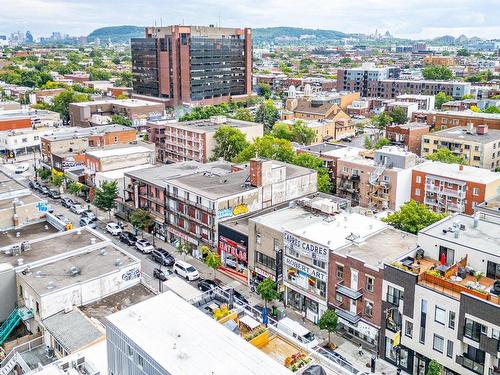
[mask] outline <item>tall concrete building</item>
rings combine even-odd
[[[228,28],[197,26],[185,26],[176,25],[165,27],[146,27],[144,38],[131,39],[134,97],[156,97],[169,107],[184,104],[203,105],[212,105],[226,102],[231,98],[245,97],[252,92],[252,55],[251,32],[250,28]]]

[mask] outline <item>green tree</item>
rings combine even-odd
[[[51,182],[54,186],[59,187],[63,184],[65,178],[64,174],[56,174],[52,173],[51,180]]]
[[[315,140],[316,136],[315,132],[302,121],[299,120],[294,123],[293,127],[292,125],[293,141],[294,141],[300,144],[307,145],[311,144]]]
[[[76,196],[80,196],[78,195],[83,191],[84,185],[78,182],[74,181],[68,185],[68,192]]]
[[[386,126],[390,124],[393,120],[390,114],[386,113],[387,112],[383,112],[378,115],[373,116],[371,119],[371,123],[377,127],[378,129],[383,130],[387,127]]]
[[[294,151],[290,141],[283,139],[276,138],[269,134],[267,134],[262,137],[256,138],[254,142],[246,147],[234,160],[236,162],[245,162],[257,156],[259,157],[281,161],[286,162],[292,162],[294,155]]]
[[[205,246],[205,250],[202,246],[202,253],[206,255],[204,261],[204,262],[207,266],[213,270],[213,279],[215,280],[216,276],[216,272],[218,268],[222,265],[222,263],[220,255]]]
[[[133,77],[132,72],[128,71],[125,71],[120,73],[119,78],[115,83],[115,86],[122,87],[132,87]]]
[[[69,116],[69,103],[82,102],[89,101],[90,99],[89,94],[77,93],[71,89],[68,89],[54,97],[51,109],[56,112],[60,113],[63,117],[68,118]]]
[[[399,107],[397,107],[391,112],[390,117],[391,117],[393,122],[397,124],[405,124],[408,120],[407,114],[406,113],[403,108]]]
[[[351,63],[352,61],[352,59],[348,57],[344,57],[340,59],[339,62],[341,65],[345,65]]]
[[[222,126],[215,132],[214,137],[216,142],[216,146],[213,151],[213,159],[222,158],[227,161],[230,161],[243,151],[249,145],[246,140],[246,136],[240,129],[227,126]]]
[[[465,164],[465,160],[461,157],[456,155],[449,149],[445,147],[441,147],[443,148],[440,148],[436,151],[426,156],[426,159],[434,161],[437,161],[449,164]]]
[[[398,229],[411,233],[416,234],[422,229],[446,217],[446,214],[442,213],[435,213],[426,206],[415,201],[411,200],[401,206],[399,210],[389,215],[382,220]]]
[[[113,114],[111,118],[111,123],[113,124],[117,124],[131,127],[132,125],[133,124],[131,119],[120,114]]]
[[[265,132],[270,132],[274,124],[279,118],[279,114],[278,110],[274,106],[272,100],[267,100],[261,104],[258,109],[255,116],[256,121],[263,124]]]
[[[290,126],[288,124],[280,122],[276,122],[273,126],[271,133],[271,135],[277,138],[284,139],[290,141],[292,141],[294,137],[294,133],[290,130]]]
[[[441,375],[442,373],[442,366],[435,360],[431,360],[429,363],[427,373],[426,371],[426,375]]]
[[[243,121],[254,122],[255,120],[254,115],[248,109],[244,108],[238,108],[236,111],[235,115],[233,117],[234,119]]]
[[[118,196],[118,192],[117,181],[113,181],[109,182],[105,182],[98,188],[96,188],[93,202],[95,206],[107,212],[108,212],[109,218],[111,220],[111,210],[116,207],[116,199]]]
[[[464,48],[460,48],[462,49],[457,50],[457,56],[464,56],[462,57],[470,56],[470,52],[466,49]]]
[[[270,278],[267,278],[261,282],[257,285],[256,291],[261,297],[264,301],[266,309],[267,309],[267,305],[269,301],[270,302],[279,298],[279,294],[277,290],[277,285],[275,281]]]
[[[330,309],[327,309],[323,314],[320,319],[318,323],[320,329],[329,331],[328,332],[328,343],[330,346],[331,342],[331,333],[336,331],[337,328],[338,318],[334,310]]]
[[[486,113],[498,113],[496,114],[500,113],[500,107],[492,106],[487,107],[483,112]]]
[[[129,218],[130,222],[134,227],[141,231],[141,237],[143,236],[143,232],[148,228],[153,225],[154,220],[153,219],[149,213],[149,212],[142,209],[135,209],[131,214]]]
[[[442,105],[447,102],[453,100],[453,99],[451,96],[447,95],[443,92],[438,92],[435,96],[435,106],[437,109],[441,109]]]
[[[272,92],[271,88],[268,84],[264,83],[259,83],[257,86],[257,92],[266,99],[269,99],[271,96]]]
[[[106,81],[110,79],[111,79],[112,75],[111,73],[105,70],[99,69],[93,67],[89,69],[90,76],[90,80],[95,81]],[[94,65],[96,65],[95,62],[94,60]],[[97,64],[98,66],[102,64]]]
[[[379,137],[377,140],[373,141],[367,136],[365,136],[364,141],[364,147],[371,150],[378,149],[391,144],[390,140],[384,137]]]
[[[423,75],[425,79],[436,80],[450,80],[453,76],[453,74],[451,70],[447,67],[443,65],[432,65],[425,67],[422,71],[422,75]]]
[[[324,166],[324,162],[319,158],[315,156],[308,153],[297,153],[293,158],[292,163],[296,165],[316,170],[318,172],[317,177],[317,183],[318,191],[326,193],[331,193],[332,187],[331,181],[328,172]]]
[[[178,245],[176,248],[176,252],[183,256],[184,261],[185,259],[187,254],[192,254],[192,250],[193,248],[191,243],[186,241],[178,244]]]
[[[474,95],[470,94],[465,94],[460,98],[463,100],[470,99],[474,99]]]
[[[48,180],[51,176],[51,171],[47,169],[40,169],[39,168],[38,175],[43,181]]]

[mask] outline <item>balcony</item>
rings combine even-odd
[[[336,288],[336,292],[341,294],[353,300],[357,300],[359,299],[363,296],[362,289],[355,290],[343,285],[339,284],[337,284]]]
[[[447,210],[455,212],[463,212],[464,210],[464,205],[461,205],[453,203],[447,203],[446,207],[447,209]]]
[[[347,321],[352,324],[357,324],[361,319],[361,315],[358,313],[353,313],[347,310],[345,310],[339,307],[338,306],[335,310],[337,316]]]
[[[484,374],[484,363],[480,363],[475,361],[472,359],[468,358],[467,352],[462,355],[464,356],[457,356],[457,363],[471,371],[481,375]]]

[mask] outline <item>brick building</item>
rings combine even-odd
[[[388,125],[385,130],[386,134],[386,138],[390,140],[393,145],[399,146],[403,146],[409,151],[418,155],[420,155],[421,149],[422,136],[423,136],[429,133],[430,126],[425,124],[419,123],[410,123],[412,122],[404,124],[396,124]]]
[[[176,25],[165,27],[146,27],[144,38],[135,38],[131,39],[133,81],[134,95],[138,97],[151,97],[172,107],[184,104],[207,105],[219,104],[234,99],[245,98],[252,94],[252,42],[250,29]]]
[[[184,122],[160,121],[148,123],[148,127],[149,141],[155,143],[159,162],[170,163],[192,160],[204,163],[213,158],[213,152],[217,144],[214,136],[217,130],[222,127],[230,127],[238,129],[245,135],[248,142],[252,142],[255,138],[263,136],[263,125],[259,123],[236,120],[227,118],[224,116],[215,116],[207,120],[200,120]]]
[[[425,111],[415,111],[412,116],[411,122],[422,122],[427,124],[436,129],[441,129],[459,126],[465,127],[471,124],[475,127],[482,125],[487,125],[489,129],[500,130],[500,114],[488,113],[480,113],[467,110],[468,111]]]
[[[411,180],[411,199],[425,204],[430,208],[437,212],[452,212],[465,213],[471,216],[474,212],[474,206],[483,202],[491,198],[497,194],[500,187],[500,173],[494,172],[484,169],[454,164],[447,164],[439,162],[432,162],[428,161],[413,168]]]
[[[0,114],[0,131],[4,131],[11,130],[31,128],[32,127],[31,120],[30,116],[28,115],[15,116],[8,114]]]

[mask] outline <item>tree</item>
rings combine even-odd
[[[290,163],[294,156],[294,151],[290,141],[274,137],[268,134],[261,137],[256,138],[254,142],[250,144],[243,150],[242,150],[234,160],[236,162],[245,162],[255,157],[259,157],[281,161]]]
[[[89,69],[90,76],[90,80],[95,81],[107,81],[112,78],[112,74],[111,73],[105,70],[93,68]],[[95,59],[94,62],[94,66],[96,62],[96,60]],[[98,64],[96,65],[101,65],[102,64]]]
[[[48,180],[51,176],[51,171],[47,169],[40,169],[38,173],[39,177],[43,180]]]
[[[337,328],[338,318],[334,310],[330,309],[327,309],[323,314],[320,319],[318,323],[320,329],[329,331],[328,332],[328,343],[330,346],[331,340],[331,333],[336,331]]]
[[[447,102],[453,100],[453,99],[451,96],[447,95],[443,92],[438,92],[435,96],[435,106],[437,109],[441,109],[442,105]]]
[[[118,192],[117,181],[112,181],[110,182],[105,182],[98,188],[96,188],[93,202],[95,206],[103,210],[108,212],[109,218],[111,220],[111,210],[116,207],[116,201],[115,201],[118,196]]]
[[[257,90],[258,94],[262,96],[266,99],[268,99],[271,97],[272,91],[269,85],[265,83],[259,83],[257,86]]]
[[[457,56],[461,56],[465,57],[470,56],[470,52],[466,49],[464,48],[460,48],[462,49],[457,50]]]
[[[311,144],[315,140],[316,136],[315,132],[302,121],[299,120],[294,123],[293,127],[292,125],[293,141],[294,141],[300,144],[307,145]]]
[[[133,226],[141,231],[141,236],[142,238],[143,231],[150,227],[154,223],[153,219],[147,211],[140,209],[135,209],[131,214],[129,218],[130,222]]]
[[[76,196],[77,196],[82,192],[84,185],[78,182],[74,182],[76,181],[72,182],[68,185],[68,191],[72,194]]]
[[[457,155],[456,155],[449,149],[445,147],[442,147],[436,151],[426,156],[426,159],[434,161],[438,161],[443,163],[452,164],[465,164],[465,160],[461,157]]]
[[[279,118],[279,114],[278,110],[274,106],[272,100],[267,100],[261,104],[258,109],[255,116],[255,120],[260,123],[264,124],[264,129],[267,133],[271,131],[274,124]]]
[[[442,367],[436,360],[432,360],[429,362],[428,369],[426,375],[441,375],[442,371]]]
[[[246,136],[240,129],[227,126],[223,126],[218,128],[214,135],[214,138],[216,142],[216,146],[213,151],[213,159],[215,160],[219,158],[222,158],[227,161],[230,161],[243,151],[249,145],[246,140]]]
[[[253,122],[255,121],[254,115],[248,109],[244,108],[238,108],[233,118],[237,120]]]
[[[63,184],[65,176],[64,177],[64,173],[52,173],[51,180],[51,182],[54,186],[59,187]]]
[[[84,102],[90,100],[89,94],[77,93],[71,89],[68,89],[63,92],[55,96],[52,104],[51,109],[61,114],[62,116],[67,118],[69,115],[69,104],[76,102]]]
[[[432,65],[425,67],[422,71],[422,75],[423,75],[425,79],[436,80],[450,80],[453,76],[453,74],[451,70],[447,67],[443,65]]]
[[[376,141],[372,141],[368,136],[365,136],[364,141],[364,147],[367,149],[371,149],[371,150],[375,149],[379,149],[383,147],[391,144],[390,140],[384,137],[379,137]]]
[[[294,137],[294,133],[290,130],[290,126],[288,124],[280,122],[276,122],[273,126],[272,128],[271,135],[277,138],[284,139],[290,141],[292,141]]]
[[[393,121],[392,117],[387,113],[383,112],[378,115],[373,116],[371,120],[371,123],[377,127],[378,129],[383,130]]]
[[[349,57],[344,57],[340,59],[339,62],[342,65],[348,64],[352,62],[352,59]]]
[[[422,229],[446,217],[446,214],[442,213],[435,213],[426,206],[415,201],[411,200],[401,206],[399,210],[382,219],[382,220],[398,229],[411,233],[416,234]]]
[[[393,122],[397,124],[405,124],[408,120],[407,114],[406,113],[403,108],[399,107],[397,107],[391,112],[390,117],[391,117]]]
[[[279,294],[277,291],[277,285],[275,281],[274,282],[271,278],[267,278],[261,282],[257,285],[256,291],[261,297],[264,301],[266,309],[267,309],[267,303],[270,302],[279,298]]]
[[[181,242],[176,248],[176,252],[183,256],[184,261],[185,260],[186,254],[192,254],[192,245],[191,243],[186,241],[187,242]]]
[[[208,247],[205,246],[201,248],[202,252],[202,253],[206,254],[204,261],[204,262],[209,268],[213,269],[213,279],[215,280],[216,276],[216,272],[218,268],[222,265],[222,263],[220,255],[213,251],[208,248]]]
[[[324,167],[324,162],[319,158],[311,154],[307,153],[297,153],[291,162],[296,165],[316,170],[318,172],[317,183],[318,191],[327,193],[331,193],[332,187],[330,177],[327,170]]]
[[[496,114],[500,113],[500,107],[498,107],[491,105],[493,106],[490,106],[483,110],[484,113],[498,113]]]
[[[133,124],[131,119],[120,114],[113,114],[111,118],[111,123],[114,124],[122,125],[131,127],[132,125]]]

